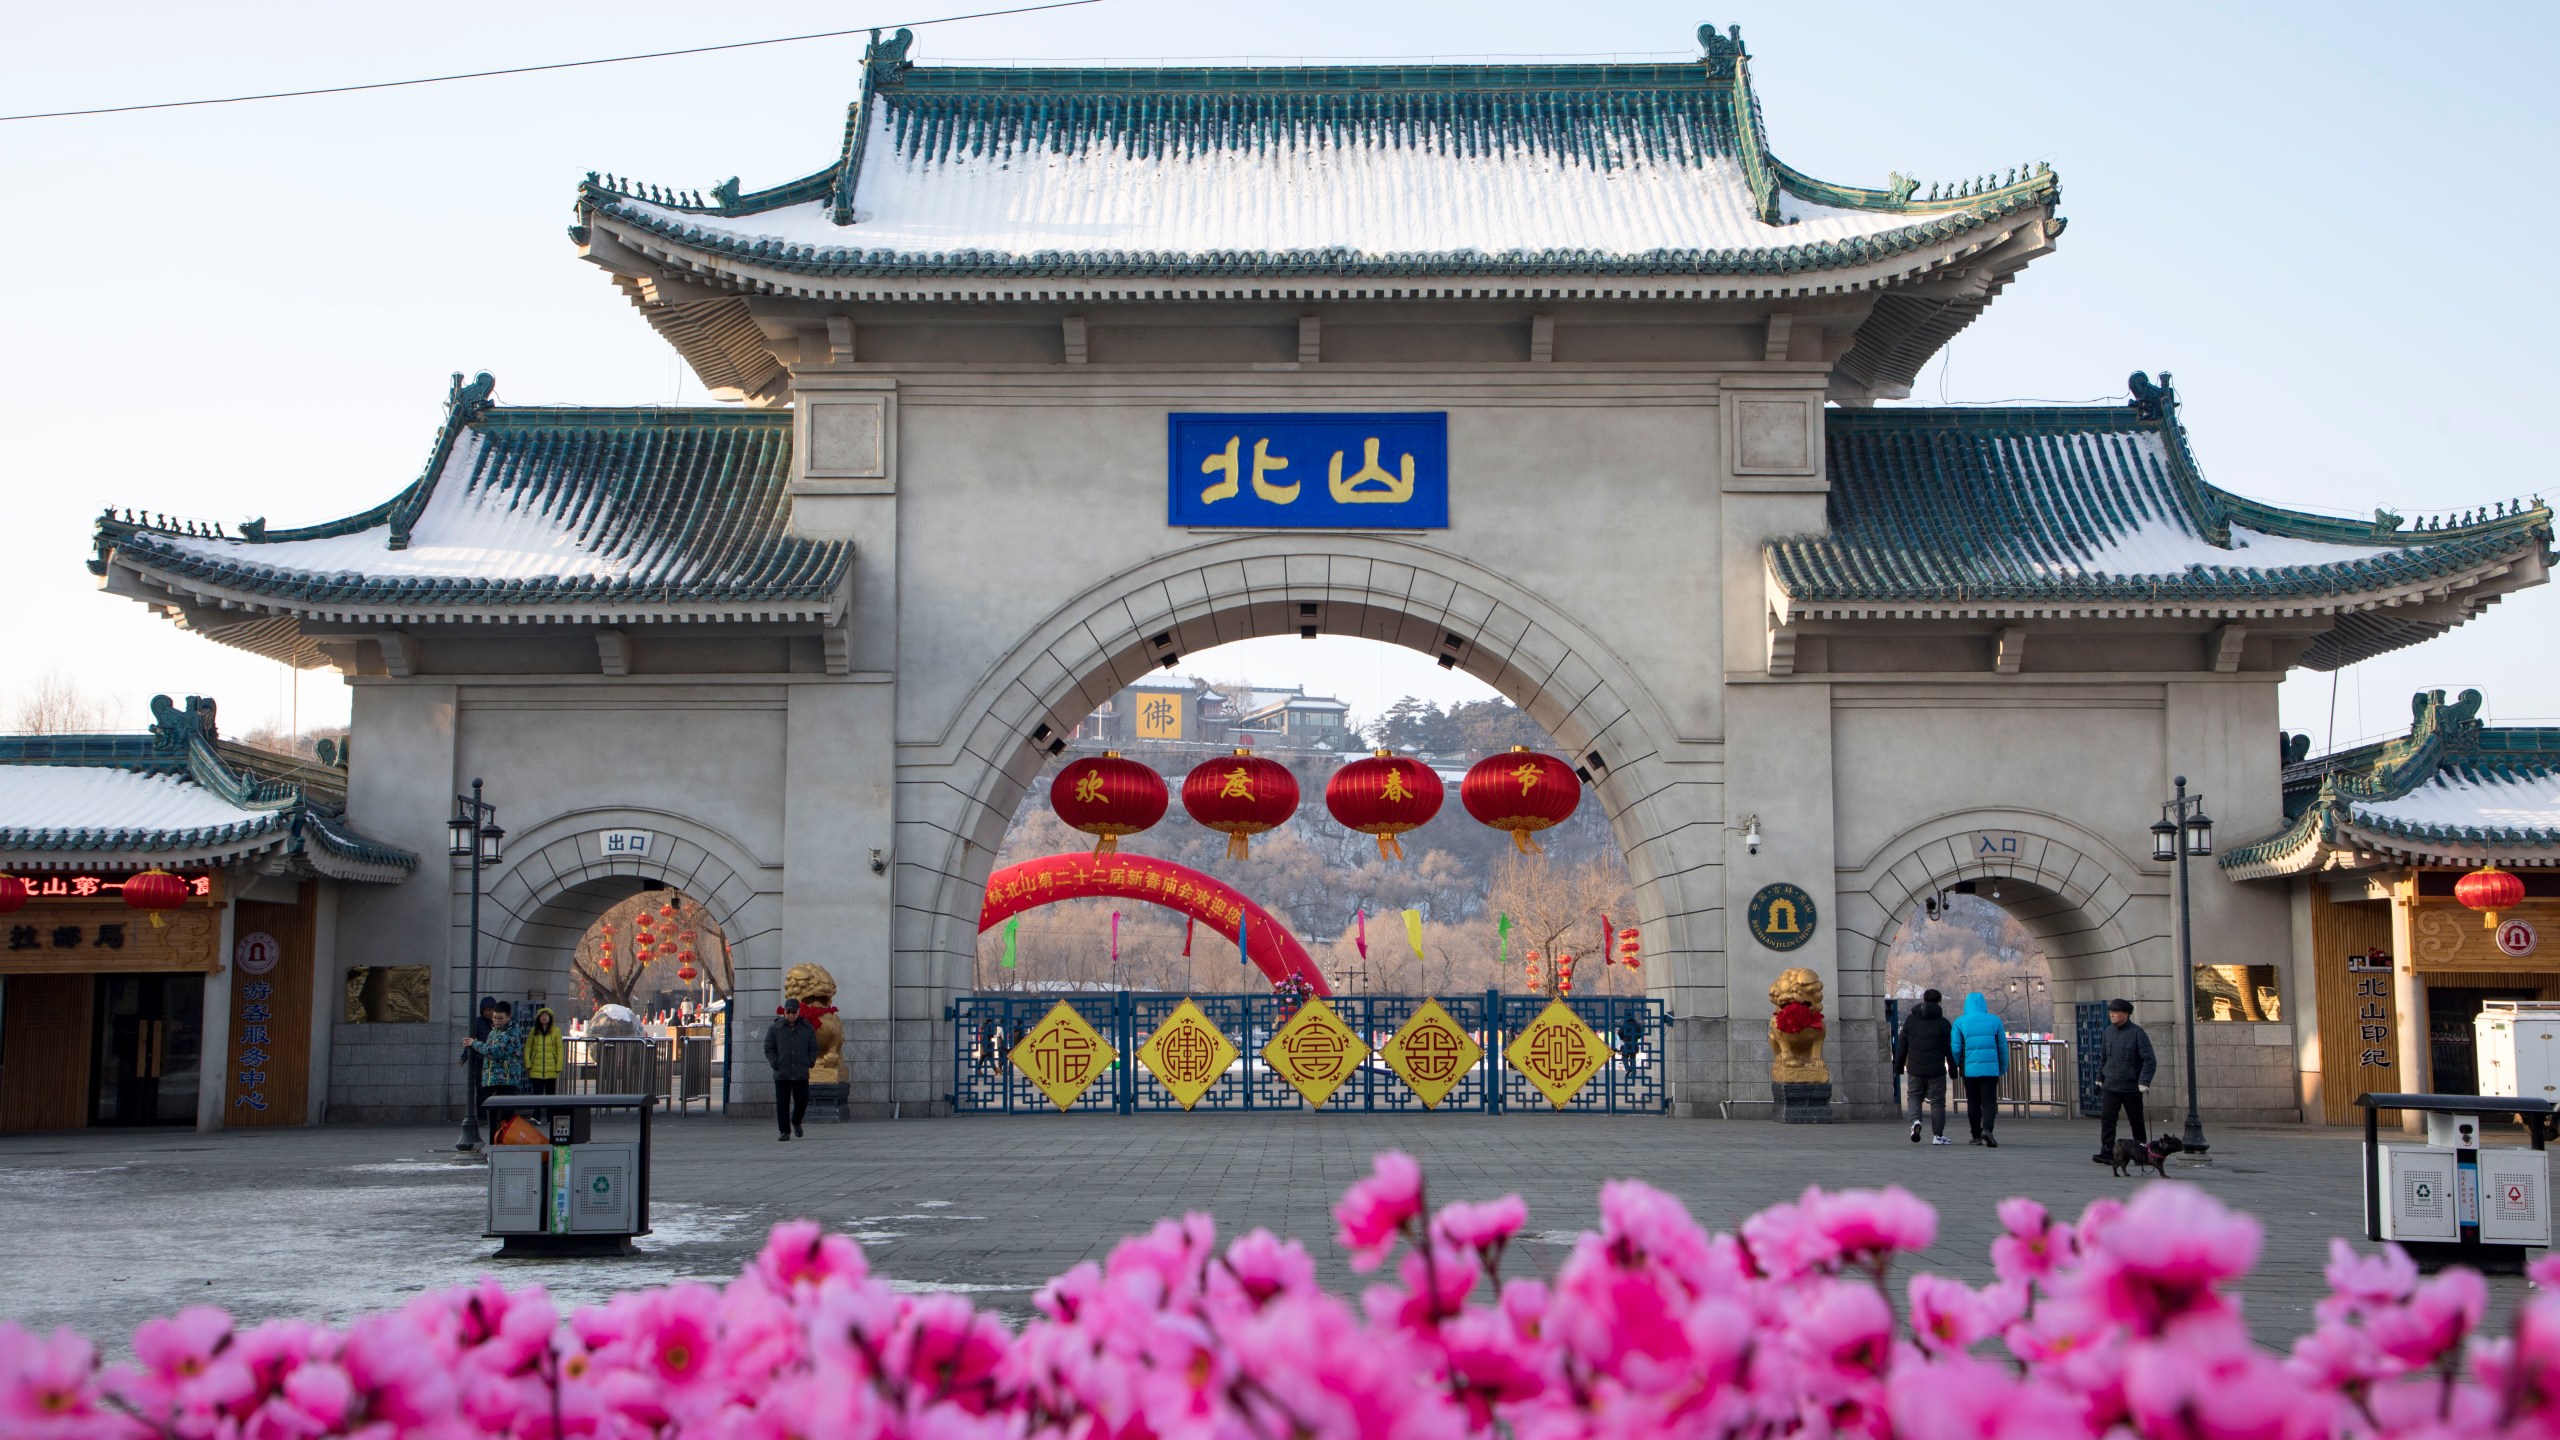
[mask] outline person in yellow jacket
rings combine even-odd
[[[554,1013],[546,1007],[537,1011],[532,1027],[523,1044],[523,1060],[527,1082],[527,1093],[556,1094],[564,1063],[564,1037],[557,1027]]]

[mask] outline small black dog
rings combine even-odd
[[[2185,1147],[2179,1139],[2165,1135],[2152,1139],[2147,1146],[2130,1139],[2120,1139],[2115,1144],[2112,1157],[2112,1171],[2117,1176],[2127,1176],[2129,1165],[2136,1174],[2145,1167],[2153,1170],[2164,1180],[2166,1156],[2183,1151]]]

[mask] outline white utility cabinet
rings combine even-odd
[[[2560,1005],[2543,1001],[2488,1001],[2474,1022],[2479,1091],[2480,1095],[2544,1099],[2560,1102]]]

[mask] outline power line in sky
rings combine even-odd
[[[853,36],[889,29],[922,27],[1097,4],[1102,0],[1051,0],[1047,3],[917,20],[895,21],[821,32],[565,62],[557,62],[416,78],[244,95],[87,108],[0,116],[0,123],[222,105],[419,86],[457,81],[599,66]]]

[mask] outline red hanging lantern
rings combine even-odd
[[[1526,984],[1529,993],[1542,993],[1544,986],[1544,976],[1540,953],[1535,950],[1528,950],[1525,955]]]
[[[177,875],[155,869],[130,877],[122,886],[123,901],[130,908],[150,912],[150,923],[157,929],[165,924],[159,912],[177,909],[183,906],[188,896],[188,883]]]
[[[1190,771],[1181,790],[1185,810],[1202,826],[1228,834],[1228,859],[1249,859],[1249,838],[1285,824],[1299,805],[1297,780],[1286,767],[1239,748],[1229,757],[1208,761]]]
[[[1517,745],[1505,754],[1490,756],[1471,767],[1461,785],[1461,802],[1468,813],[1482,824],[1511,833],[1518,853],[1538,853],[1541,848],[1530,836],[1570,817],[1578,806],[1582,789],[1578,775],[1560,759]]]
[[[1557,956],[1557,992],[1560,996],[1572,994],[1575,957],[1568,953]]]
[[[677,976],[680,981],[690,983],[696,979],[698,972],[688,956],[678,969]]]
[[[30,889],[26,881],[18,877],[0,874],[0,913],[14,912],[24,907],[29,901]]]
[[[663,919],[670,921],[674,919],[677,913],[677,905],[671,900],[662,903],[658,908],[657,914]]]
[[[1419,761],[1380,748],[1372,756],[1343,765],[1328,781],[1325,797],[1328,811],[1347,828],[1376,837],[1381,859],[1404,859],[1399,836],[1431,821],[1443,804],[1444,787],[1436,772]]]
[[[1098,837],[1094,852],[1096,856],[1116,851],[1119,838],[1148,830],[1162,819],[1169,805],[1169,794],[1162,776],[1148,765],[1123,758],[1115,751],[1081,758],[1065,766],[1053,780],[1050,795],[1053,811],[1072,829]]]
[[[1639,929],[1630,928],[1621,932],[1618,941],[1619,960],[1630,969],[1640,969],[1642,948]]]
[[[2520,877],[2491,862],[2459,878],[2454,888],[2455,899],[2468,908],[2484,912],[2484,927],[2494,930],[2498,923],[2498,911],[2515,908],[2525,899],[2525,887]]]

